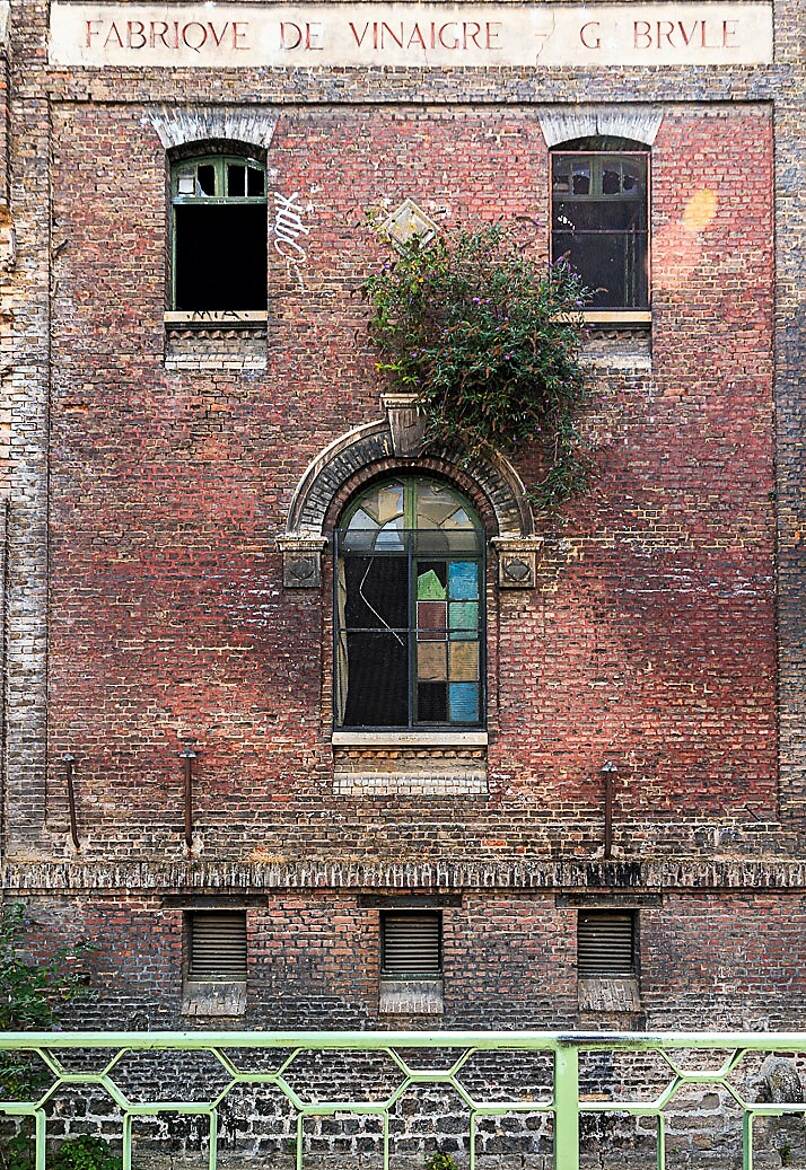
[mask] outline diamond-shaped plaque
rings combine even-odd
[[[411,199],[407,198],[381,223],[381,231],[385,233],[396,247],[400,248],[416,237],[423,246],[437,236],[438,227],[430,217]]]

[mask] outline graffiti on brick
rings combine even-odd
[[[300,238],[308,235],[311,229],[303,222],[303,215],[305,210],[299,202],[299,193],[295,192],[288,197],[274,191],[273,196],[275,212],[272,230],[274,250],[285,260],[289,270],[295,277],[300,287],[305,287],[301,268],[307,261],[307,252]]]

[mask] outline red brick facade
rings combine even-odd
[[[247,908],[249,967],[245,1027],[378,1025],[379,906],[361,899],[434,897],[443,909],[445,1025],[799,1026],[804,1014],[803,974],[796,958],[802,920],[802,660],[799,648],[797,341],[792,324],[802,265],[793,67],[797,44],[789,4],[777,5],[776,65],[755,70],[653,70],[357,72],[62,70],[47,67],[45,9],[13,4],[7,209],[19,252],[0,231],[4,399],[0,453],[6,455],[4,887],[59,933],[86,933],[102,944],[93,962],[103,985],[94,1023],[182,1025],[185,909],[219,902]],[[386,417],[359,285],[391,252],[367,218],[412,197],[441,229],[502,219],[541,260],[549,253],[549,116],[563,110],[572,121],[581,104],[650,123],[651,328],[591,332],[584,354],[598,398],[586,424],[596,440],[599,474],[590,492],[520,536],[537,555],[534,588],[500,588],[495,544],[509,500],[493,499],[494,461],[483,468],[393,456],[371,425]],[[487,743],[333,743],[332,547],[323,552],[321,586],[286,587],[281,539],[306,469],[346,432],[364,426],[354,449],[378,452],[319,488],[325,540],[354,488],[384,469],[440,468],[477,502],[487,535]],[[167,327],[171,149],[186,121],[221,126],[234,109],[263,127],[248,144],[266,157],[271,225],[273,195],[298,193],[305,215],[307,261],[298,274],[269,247],[268,322],[249,333]],[[640,1011],[581,1013],[576,968],[576,922],[583,895],[639,915]],[[193,847],[185,848],[181,748],[192,740]],[[613,858],[604,858],[604,766],[615,764]],[[69,832],[65,754],[74,755],[78,850]],[[487,790],[453,795],[449,778],[481,770]],[[528,490],[541,473],[536,449],[515,461]],[[429,792],[382,786],[391,777],[436,777]],[[379,780],[378,794],[351,795],[351,776]]]

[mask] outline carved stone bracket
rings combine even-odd
[[[418,395],[414,394],[400,394],[384,394],[381,399],[383,407],[386,411],[394,455],[400,457],[416,457],[422,452],[425,430],[425,420],[417,406]]]
[[[491,542],[496,549],[498,556],[498,582],[500,588],[518,589],[533,588],[536,580],[536,555],[543,543],[543,538],[539,536],[524,537],[506,534],[492,538]]]
[[[276,538],[283,557],[283,583],[286,588],[318,588],[321,584],[321,554],[328,544],[324,537],[311,537],[287,534]]]

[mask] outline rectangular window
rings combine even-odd
[[[246,912],[242,911],[223,912],[215,911],[194,911],[187,914],[188,967],[187,977],[189,981],[221,981],[240,982],[246,979],[247,963]]]
[[[172,168],[172,310],[188,312],[216,311],[249,312],[266,310],[267,300],[267,207],[264,164],[257,159],[226,155],[211,155],[205,157],[176,161]]]
[[[381,913],[381,973],[383,977],[414,980],[439,979],[442,971],[441,914],[437,911],[399,911]]]
[[[646,309],[649,304],[648,257],[648,153],[609,154],[603,153],[576,154],[557,151],[552,156],[552,261],[566,259],[593,292],[592,309]]]
[[[582,978],[618,978],[633,977],[637,976],[636,945],[636,915],[634,911],[605,910],[580,910],[578,918],[577,953],[578,975]]]

